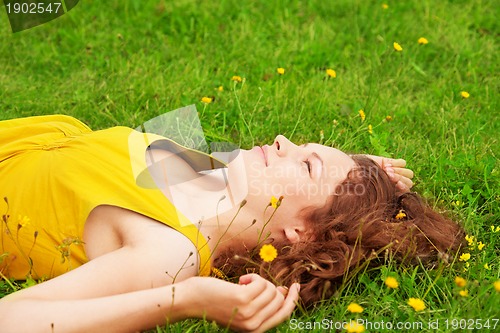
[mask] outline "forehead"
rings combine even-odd
[[[345,161],[347,163],[352,162],[352,165],[356,164],[355,163],[353,159],[348,155],[340,150],[335,148],[315,143],[307,143],[303,145],[303,147],[309,149],[307,150],[313,151],[319,154],[322,154],[321,158],[326,159],[341,159]]]

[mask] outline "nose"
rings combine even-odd
[[[282,135],[277,135],[277,136],[274,141],[274,148],[278,156],[282,157],[287,155],[289,152],[295,145],[284,136]]]

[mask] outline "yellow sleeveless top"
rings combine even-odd
[[[84,264],[87,260],[82,239],[85,222],[93,209],[100,205],[112,205],[139,213],[174,228],[191,240],[198,250],[200,275],[210,275],[210,251],[206,241],[196,226],[189,221],[177,210],[159,189],[154,186],[141,186],[137,184],[139,178],[143,177],[147,169],[145,157],[147,147],[152,143],[167,139],[160,136],[141,133],[127,127],[117,127],[93,132],[85,125],[72,117],[57,115],[0,121],[0,215],[2,216],[0,234],[0,270],[5,276],[16,279],[24,279],[29,276],[36,279],[53,277]]]

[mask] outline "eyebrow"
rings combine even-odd
[[[321,175],[318,175],[318,179],[322,178],[323,177],[325,173],[324,172],[324,163],[320,156],[315,152],[311,152],[313,153],[311,155],[315,158],[319,160],[321,164]]]

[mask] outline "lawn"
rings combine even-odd
[[[274,1],[223,0],[219,1],[163,0],[98,1],[86,0],[56,20],[29,30],[12,34],[4,11],[0,11],[0,119],[59,113],[77,117],[94,129],[120,125],[135,127],[160,114],[191,104],[196,104],[208,141],[231,141],[244,148],[271,142],[277,134],[283,134],[296,143],[317,142],[351,152],[359,152],[405,158],[416,174],[414,190],[426,197],[436,208],[461,223],[468,234],[468,246],[457,256],[431,270],[420,267],[401,267],[388,258],[385,267],[367,269],[345,284],[333,298],[308,311],[298,309],[290,321],[279,326],[277,332],[288,332],[309,328],[319,332],[353,319],[363,319],[366,331],[446,332],[480,330],[500,331],[500,294],[493,284],[500,279],[500,152],[498,10],[493,1],[472,0],[377,1],[346,0]],[[218,331],[210,322],[189,320],[171,326],[158,328],[159,332]],[[421,299],[427,307],[422,311],[415,311],[408,303],[409,298]],[[362,313],[351,313],[347,308],[351,302],[363,306]],[[399,285],[396,289],[386,287],[386,277],[395,277]],[[11,287],[4,280],[0,285],[1,294],[12,292]]]

